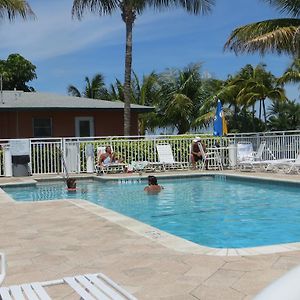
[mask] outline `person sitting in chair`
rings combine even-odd
[[[202,155],[199,144],[200,142],[202,146],[204,152],[206,151],[206,147],[204,143],[202,143],[200,137],[195,137],[197,138],[193,139],[191,146],[191,158],[192,168],[195,169],[196,169],[196,162],[200,160],[202,160],[201,161],[205,159]],[[205,160],[205,167],[207,171],[208,169],[208,162],[209,161]]]
[[[98,161],[98,165],[101,166],[107,166],[113,163],[122,163],[123,161],[122,159],[118,159],[115,154],[116,153],[113,153],[111,148],[112,147],[108,146],[105,148],[105,152],[101,154]]]

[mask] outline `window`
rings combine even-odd
[[[33,136],[36,137],[52,137],[52,122],[51,118],[34,118],[33,121]]]
[[[93,117],[75,117],[75,135],[78,137],[87,137],[94,136],[94,121]]]

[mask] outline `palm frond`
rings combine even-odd
[[[149,0],[148,2],[148,6],[160,10],[169,7],[175,7],[173,8],[181,7],[185,9],[188,12],[192,14],[198,15],[199,14],[206,14],[211,12],[213,7],[215,4],[215,0]]]
[[[80,20],[83,16],[86,11],[89,11],[96,14],[99,14],[100,16],[105,15],[110,15],[119,8],[120,8],[120,0],[74,0],[72,8],[72,17],[76,17]]]
[[[263,0],[266,2],[275,7],[282,13],[286,13],[294,17],[298,17],[300,14],[300,1],[298,0]]]
[[[16,19],[14,18],[19,15],[20,16],[24,19],[27,19],[28,17],[33,18],[35,18],[35,15],[29,4],[26,1],[22,0],[1,0],[0,3],[0,18],[4,18],[6,17],[10,20]]]
[[[284,53],[295,54],[299,48],[299,43],[294,41],[294,37],[300,25],[300,19],[276,19],[274,20],[268,20],[247,25],[238,28],[233,31],[225,44],[224,49],[228,49],[234,51],[236,54],[241,53],[251,53],[258,52],[262,54],[269,52],[276,52],[279,54]]]
[[[80,92],[75,86],[71,85],[69,85],[67,89],[68,95],[76,97],[81,97],[81,93]]]

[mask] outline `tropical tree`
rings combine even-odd
[[[272,103],[272,104],[269,110],[268,129],[278,131],[282,130],[286,131],[287,130],[295,130],[300,128],[300,104],[289,100],[283,103],[278,101]]]
[[[227,80],[223,82],[219,81],[213,94],[205,100],[200,110],[197,120],[198,123],[204,120],[212,120],[215,114],[215,108],[217,104],[217,100],[220,99],[225,106],[224,109],[226,119],[227,119],[230,131],[234,131],[239,132],[240,130],[251,131],[259,130],[266,127],[261,125],[262,114],[263,112],[265,124],[267,120],[265,101],[268,99],[272,101],[285,101],[286,99],[284,89],[278,86],[276,77],[266,70],[264,64],[260,64],[257,66],[247,65],[240,70],[237,74],[228,76]],[[257,101],[259,104],[259,118],[255,117],[256,111],[255,106]],[[248,119],[250,114],[252,118]],[[249,111],[251,109],[251,113]]]
[[[225,45],[225,49],[233,50],[237,53],[250,53],[257,52],[264,54],[268,52],[272,52],[280,54],[285,53],[298,58],[300,57],[300,46],[299,42],[300,30],[300,21],[299,17],[300,13],[300,0],[263,0],[278,9],[281,13],[285,13],[291,17],[289,18],[271,19],[258,22],[239,27],[234,30],[229,37]]]
[[[157,116],[155,119],[158,124],[152,123],[152,124],[160,127],[173,126],[177,129],[179,134],[186,133],[191,129],[200,126],[205,126],[206,122],[197,123],[197,120],[201,106],[203,105],[204,99],[208,98],[213,89],[211,89],[209,84],[204,84],[209,81],[212,82],[212,79],[206,79],[201,76],[200,70],[201,64],[192,64],[182,70],[172,69],[166,71],[158,76],[158,83],[160,86],[159,96],[154,104]]]
[[[107,94],[108,94],[107,90],[105,87],[104,78],[102,74],[99,73],[95,75],[90,79],[89,77],[85,77],[85,84],[84,91],[80,92],[78,88],[73,85],[69,85],[67,89],[68,94],[72,96],[78,97],[82,97],[94,99],[106,99],[108,98]]]
[[[272,101],[279,101],[283,102],[287,100],[285,93],[285,91],[282,87],[278,86],[276,77],[270,72],[266,71],[264,64],[260,64],[255,67],[251,65],[246,65],[246,67],[241,70],[241,74],[240,78],[237,78],[236,83],[244,85],[240,91],[238,96],[240,103],[245,105],[247,107],[252,106],[254,112],[254,106],[257,101],[259,101],[259,119],[263,118],[262,117],[262,110],[264,117],[264,122],[267,122],[265,101],[268,99]]]
[[[108,90],[107,99],[107,100],[114,101],[120,101],[124,102],[124,87],[122,83],[119,79],[116,79],[116,80],[115,84],[110,84],[110,86]]]
[[[256,117],[255,115],[253,119],[253,116],[251,111],[250,111],[245,107],[240,107],[237,116],[234,117],[234,115],[228,113],[226,118],[228,126],[228,132],[232,133],[247,132],[261,132],[266,130],[266,126],[264,122]]]
[[[0,19],[8,18],[10,21],[14,19],[18,15],[25,19],[28,17],[34,17],[35,15],[27,1],[21,0],[0,0]]]
[[[279,83],[283,84],[288,83],[299,83],[300,81],[300,59],[296,58],[284,73],[279,79]]]
[[[16,89],[28,92],[29,91],[34,91],[34,88],[27,85],[28,82],[33,80],[37,78],[36,71],[36,66],[34,65],[19,54],[10,54],[6,60],[0,60],[0,73],[3,80],[3,89],[8,90],[12,90]]]
[[[133,73],[134,77],[132,84],[132,98],[133,96],[132,103],[142,105],[153,106],[158,102],[162,101],[161,94],[161,87],[158,82],[158,75],[153,72],[148,75],[144,75],[141,82],[135,73]],[[144,136],[147,129],[153,128],[153,124],[157,123],[157,117],[155,112],[151,112],[149,113],[143,114],[139,116],[139,133]]]
[[[146,8],[152,7],[156,9],[160,9],[170,7],[181,7],[190,13],[197,15],[201,13],[205,13],[210,12],[215,0],[191,0],[187,1],[179,0],[74,0],[72,10],[72,15],[78,17],[76,18],[81,19],[85,11],[89,9],[92,13],[96,13],[101,16],[106,15],[112,15],[115,11],[120,10],[122,18],[126,27],[126,39],[125,62],[124,89],[124,135],[130,135],[130,110],[131,88],[132,58],[132,34],[133,28],[137,15],[141,15]]]
[[[134,71],[133,74],[133,78],[131,84],[131,98],[130,102],[135,104],[151,106],[159,102],[160,92],[160,86],[158,83],[158,75],[153,72],[148,75],[143,75],[142,82]],[[146,130],[155,127],[156,122],[156,113],[150,112],[152,113],[145,113],[139,116],[139,134],[144,135]],[[120,80],[116,79],[115,84],[111,84],[108,93],[108,99],[112,101],[124,101],[124,87]]]

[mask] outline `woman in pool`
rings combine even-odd
[[[158,179],[154,176],[148,176],[148,186],[145,187],[144,190],[145,191],[149,193],[158,193],[164,188],[160,185],[158,185],[157,180]]]

